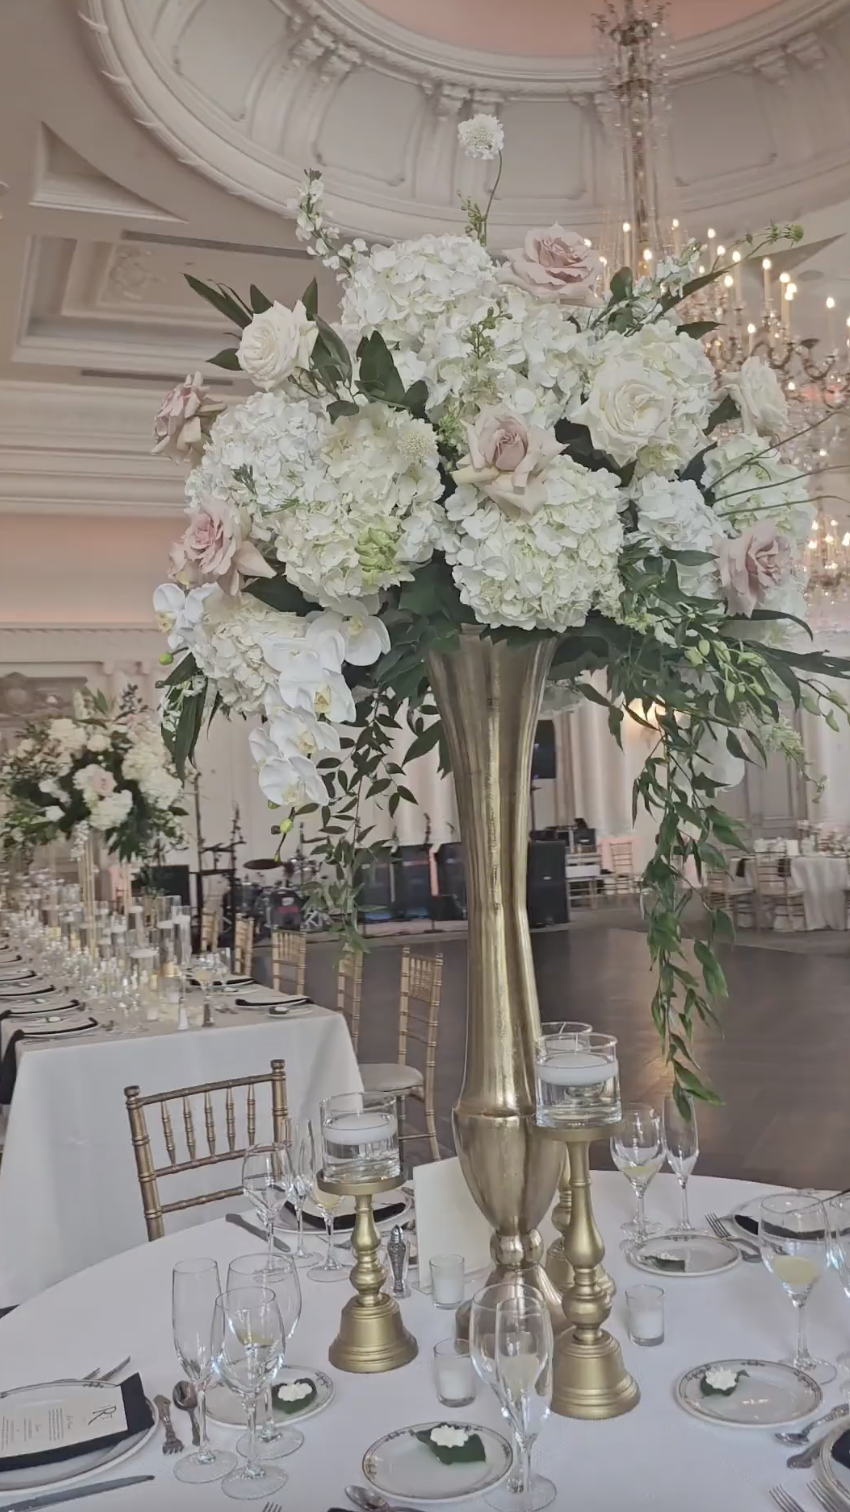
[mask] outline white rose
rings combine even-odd
[[[110,742],[106,734],[102,731],[95,730],[88,738],[87,743],[87,750],[97,753],[102,753],[109,749]]]
[[[676,394],[669,379],[637,359],[623,359],[618,355],[605,361],[593,380],[588,398],[574,413],[573,418],[588,425],[595,448],[609,454],[619,466],[633,461],[644,447],[667,439]]]
[[[261,389],[273,389],[285,380],[295,369],[308,367],[311,353],[318,334],[318,326],[309,319],[303,303],[299,300],[292,310],[276,301],[267,311],[255,316],[243,333],[237,355],[241,367]]]
[[[786,427],[788,419],[788,408],[785,396],[774,371],[758,357],[752,356],[746,359],[738,373],[727,380],[727,391],[738,406],[745,433],[769,436],[779,435]]]

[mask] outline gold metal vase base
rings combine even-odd
[[[563,1295],[563,1311],[568,1328],[556,1338],[552,1411],[563,1416],[591,1420],[604,1420],[628,1413],[640,1400],[639,1386],[626,1370],[619,1342],[602,1326],[610,1314],[612,1295],[611,1281],[603,1267],[604,1245],[593,1216],[588,1148],[593,1141],[610,1137],[611,1128],[540,1128],[542,1138],[565,1142],[568,1152],[570,1212],[557,1258],[569,1266],[573,1277]]]
[[[404,1327],[398,1302],[383,1291],[387,1273],[377,1258],[381,1240],[374,1221],[372,1200],[375,1195],[398,1188],[401,1176],[366,1182],[337,1181],[322,1171],[317,1178],[319,1188],[334,1195],[355,1197],[355,1219],[351,1243],[355,1259],[350,1278],[356,1294],[343,1307],[338,1335],[329,1349],[328,1359],[334,1367],[350,1373],[380,1373],[398,1369],[416,1358],[418,1351],[417,1341]]]

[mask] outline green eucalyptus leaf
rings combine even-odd
[[[252,311],[256,314],[263,313],[272,307],[273,302],[255,285],[251,283],[249,291],[250,302]]]
[[[302,296],[302,301],[308,318],[312,320],[316,319],[318,312],[318,287],[316,278],[314,277]]]
[[[219,352],[215,355],[207,359],[210,364],[231,371],[242,372],[236,348],[227,348]]]
[[[251,316],[236,298],[220,289],[207,284],[190,274],[184,274],[184,278],[194,292],[204,299],[220,313],[243,329],[250,324]]]

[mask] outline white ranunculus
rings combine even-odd
[[[786,428],[788,419],[788,407],[785,395],[774,371],[756,355],[745,360],[738,372],[727,379],[727,391],[738,406],[744,431],[767,436],[778,436]]]
[[[255,316],[243,332],[237,354],[240,366],[258,387],[267,390],[276,388],[297,369],[307,368],[318,333],[318,325],[309,318],[301,300],[291,309],[275,301],[269,309]]]
[[[587,399],[574,413],[573,418],[588,426],[595,447],[611,456],[617,464],[624,465],[636,459],[643,448],[666,440],[674,407],[675,391],[672,383],[665,375],[648,366],[637,357],[625,360],[612,355],[594,376]]]

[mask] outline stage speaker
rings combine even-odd
[[[554,779],[557,774],[557,767],[554,722],[548,718],[538,721],[533,749],[531,774],[532,780]]]
[[[393,893],[393,878],[391,864],[389,859],[376,858],[356,873],[356,884],[359,891],[359,909],[366,919],[376,921],[392,919]]]
[[[542,927],[549,924],[561,924],[569,921],[569,905],[566,881],[566,847],[563,841],[534,841],[529,846],[527,896],[528,915],[531,927]]]
[[[463,848],[461,842],[446,842],[440,846],[436,853],[438,884],[440,894],[444,896],[449,895],[455,899],[461,916],[465,917],[467,912],[467,897]]]
[[[397,847],[392,860],[394,897],[393,908],[395,917],[401,919],[430,918],[432,890],[431,885],[430,848],[424,845],[403,845]]]

